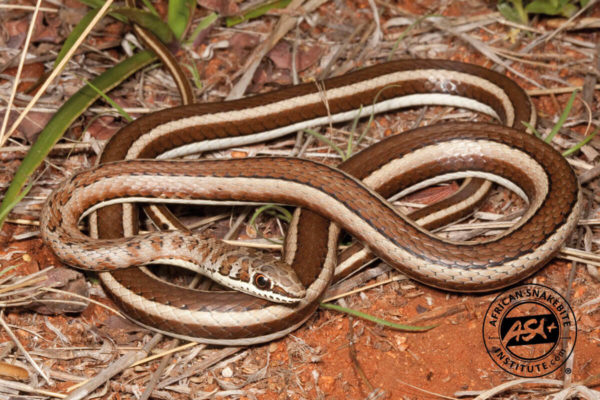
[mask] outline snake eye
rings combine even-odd
[[[254,278],[254,284],[260,289],[268,289],[270,286],[270,280],[265,276],[261,274],[257,274]]]

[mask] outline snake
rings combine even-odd
[[[398,60],[373,66],[316,83],[310,82],[238,100],[178,106],[143,116],[121,129],[106,145],[97,166],[71,176],[52,193],[41,212],[41,237],[67,264],[104,271],[99,274],[106,292],[129,317],[149,328],[175,337],[213,344],[238,345],[261,343],[286,336],[312,316],[335,273],[338,236],[343,228],[385,262],[419,282],[449,291],[480,292],[495,290],[523,280],[545,265],[560,249],[576,227],[582,207],[582,195],[577,178],[565,159],[551,146],[524,131],[522,121],[535,123],[535,111],[525,92],[510,78],[480,66],[445,60]],[[170,160],[193,154],[273,140],[296,131],[418,105],[443,105],[471,109],[490,116],[501,123],[449,122],[414,129],[386,138],[363,150],[335,168],[315,161],[283,157],[260,157],[241,159]],[[137,203],[210,204],[216,201],[226,204],[274,203],[298,206],[287,233],[281,262],[270,255],[259,262],[256,252],[227,247],[220,241],[178,231],[137,234]],[[478,242],[454,242],[431,234],[423,225],[438,224],[476,205],[489,180],[510,188],[530,205],[518,223],[499,236]],[[396,193],[405,194],[431,184],[462,178],[469,180],[452,200],[427,208],[430,216],[409,217],[396,211],[386,199]],[[160,280],[146,269],[126,267],[165,262],[198,271],[200,262],[207,264],[205,275],[224,280],[247,293],[202,291],[183,288]],[[90,237],[80,232],[78,224],[85,215],[90,215]],[[173,228],[168,213],[156,217],[159,228]]]

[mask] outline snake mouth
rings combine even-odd
[[[271,290],[274,299],[272,300],[288,304],[296,303],[302,300],[306,295],[306,289],[303,287],[296,287],[292,290],[288,289],[285,289],[280,286],[275,285]]]

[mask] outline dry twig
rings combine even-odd
[[[46,383],[50,384],[50,379],[46,374],[38,365],[21,343],[15,335],[12,330],[4,320],[3,315],[3,311],[0,311],[0,324],[4,329],[25,357],[36,371],[42,376]]]

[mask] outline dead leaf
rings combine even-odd
[[[25,40],[27,31],[29,24],[24,18],[19,20],[9,21],[4,23],[3,26],[6,31],[6,35],[8,36],[6,43],[7,48],[16,49],[21,48]]]
[[[238,5],[234,1],[228,0],[199,0],[198,4],[203,7],[213,11],[217,11],[220,14],[224,16],[229,16],[238,14],[240,11]]]
[[[130,344],[139,340],[148,333],[147,329],[135,324],[129,320],[116,315],[111,315],[103,321],[98,331],[110,338],[113,341],[118,344]]]
[[[86,7],[63,7],[59,9],[58,14],[59,18],[65,23],[69,25],[76,25],[87,13]]]
[[[305,70],[317,62],[321,57],[322,51],[321,47],[317,46],[312,46],[308,47],[300,46],[299,50],[298,55],[297,67],[298,71],[303,71]]]
[[[254,48],[259,44],[259,39],[256,35],[252,35],[244,33],[238,33],[233,35],[229,42],[231,51],[239,58],[242,59],[246,57],[250,49]]]
[[[87,306],[84,300],[69,295],[69,293],[76,294],[85,298],[89,297],[89,290],[84,275],[80,272],[70,268],[55,268],[48,271],[46,280],[39,284],[43,287],[59,289],[68,293],[50,292],[44,292],[36,297],[36,302],[26,308],[41,314],[51,315],[82,312]]]
[[[37,18],[35,32],[33,38],[32,37],[33,42],[45,42],[57,44],[62,42],[64,38],[60,36],[58,30],[63,21],[56,15],[42,15]]]
[[[27,370],[21,367],[3,362],[0,362],[0,377],[11,380],[20,381],[26,381],[30,378]]]
[[[98,118],[89,126],[88,131],[93,138],[101,140],[106,140],[113,136],[120,128],[121,124],[115,123],[115,118],[111,116],[103,116]]]
[[[253,92],[259,92],[263,87],[267,83],[272,82],[271,78],[273,66],[270,63],[262,62],[256,70],[253,77],[252,84],[250,91]]]
[[[6,22],[5,22],[3,26],[5,30],[5,34],[6,34],[10,37],[22,35],[25,35],[27,31],[29,26],[29,22],[25,19],[18,19]]]
[[[144,329],[125,318],[123,318],[117,315],[110,315],[102,324],[111,331],[116,330],[122,330],[129,333],[132,332],[137,332]]]
[[[44,67],[42,63],[32,63],[23,65],[19,82],[17,89],[18,92],[23,93],[35,84],[38,79],[43,75],[44,71]],[[2,73],[11,76],[16,76],[17,68],[16,67],[7,69]],[[0,84],[5,83],[7,80],[0,80]],[[11,82],[11,86],[15,83]]]
[[[277,68],[291,70],[292,64],[292,49],[290,44],[286,42],[279,42],[266,56],[274,63]],[[296,67],[299,72],[308,68],[316,62],[320,58],[322,50],[317,46],[305,47],[307,46],[300,46],[297,53]]]
[[[277,68],[287,69],[291,69],[291,59],[292,61],[291,46],[286,42],[280,40],[266,56],[274,63]]]
[[[30,111],[21,123],[12,137],[23,139],[29,143],[33,143],[38,135],[52,117],[54,114]],[[8,126],[11,126],[18,116],[18,112],[12,110],[9,117]],[[2,121],[3,116],[1,116],[0,121]]]

